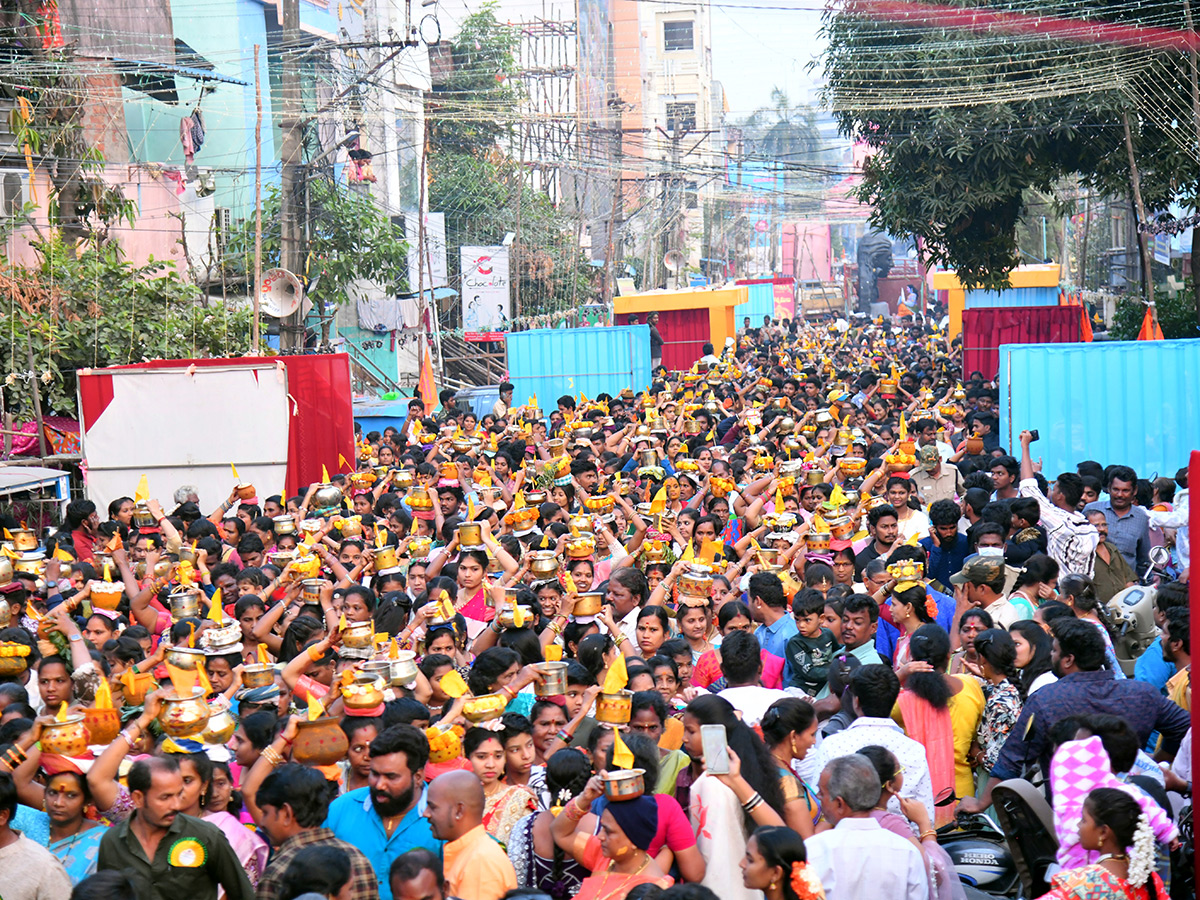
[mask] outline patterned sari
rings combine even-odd
[[[1165,900],[1167,893],[1158,874],[1152,873],[1151,882],[1135,887],[1125,879],[1120,878],[1100,865],[1095,864],[1060,872],[1052,877],[1050,891],[1038,900],[1156,900]],[[1154,886],[1154,894],[1150,892],[1149,887],[1152,882]]]
[[[483,824],[487,832],[503,845],[506,846],[514,826],[525,816],[538,810],[538,800],[532,791],[524,785],[501,785],[498,790],[485,798]]]

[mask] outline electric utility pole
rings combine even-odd
[[[303,256],[303,216],[305,181],[302,158],[303,142],[299,65],[303,37],[300,27],[299,0],[278,0],[281,23],[281,96],[282,104],[281,127],[281,266],[296,275],[303,282],[305,278]],[[305,341],[302,308],[280,321],[280,346],[283,351],[303,349]]]

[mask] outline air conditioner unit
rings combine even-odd
[[[215,207],[213,214],[213,239],[214,261],[222,259],[230,238],[232,230],[232,214],[230,209],[225,207]]]
[[[0,222],[8,223],[14,218],[19,219],[23,218],[23,207],[29,201],[28,180],[28,173],[22,170],[2,169],[0,173]]]

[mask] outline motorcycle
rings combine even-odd
[[[950,858],[967,893],[968,900],[981,897],[1021,897],[1021,882],[1015,861],[1001,827],[988,815],[960,813],[954,821],[937,830],[937,841]]]

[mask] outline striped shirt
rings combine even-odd
[[[1047,530],[1047,541],[1048,555],[1058,563],[1063,574],[1080,574],[1092,577],[1096,548],[1099,542],[1099,532],[1083,514],[1064,510],[1052,504],[1040,490],[1035,478],[1021,480],[1018,491],[1019,495],[1037,500],[1040,508],[1040,524]]]

